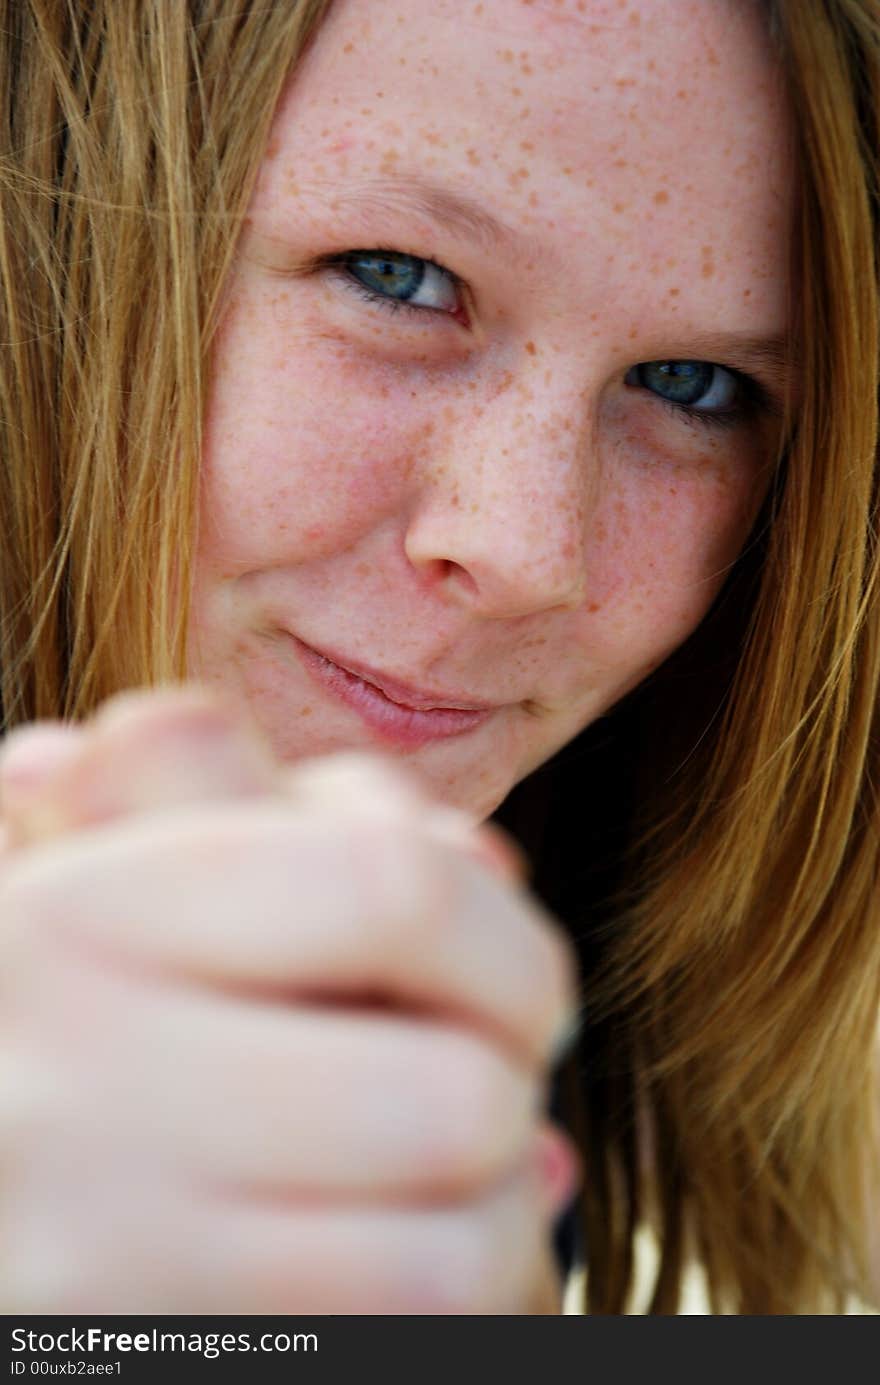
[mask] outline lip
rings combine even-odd
[[[416,748],[430,741],[463,734],[483,724],[500,708],[495,704],[480,703],[414,688],[347,660],[341,662],[292,636],[293,642],[306,669],[317,683],[358,713],[371,729],[383,739],[403,748]]]

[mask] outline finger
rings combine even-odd
[[[29,1208],[17,1197],[9,1222],[17,1253],[3,1288],[7,1311],[19,1313],[362,1314],[513,1314],[529,1311],[536,1278],[547,1264],[549,1239],[532,1172],[526,1168],[488,1195],[450,1207],[296,1207],[252,1201],[212,1201],[148,1175],[125,1179],[77,1177],[49,1209]]]
[[[240,715],[201,688],[189,687],[120,695],[106,704],[92,721],[81,728],[32,728],[11,751],[6,776],[12,787],[12,828],[17,844],[45,840],[61,833],[126,815],[221,797],[245,797],[279,790],[275,767],[267,747]],[[34,772],[34,748],[51,764],[52,773]]]
[[[493,824],[479,822],[472,815],[431,798],[413,773],[387,756],[374,753],[341,752],[300,763],[281,772],[286,794],[296,806],[311,812],[341,812],[392,821],[396,818],[405,822],[417,818],[433,838],[458,848],[505,880],[520,884],[527,879],[529,867],[525,855],[513,839]]]
[[[133,987],[128,978],[88,975],[85,963],[80,970],[59,969],[55,990],[73,983],[90,1019],[81,1027],[62,1014],[44,976],[39,1013],[30,1022],[39,1047],[59,1068],[71,1099],[55,1103],[61,1112],[54,1142],[62,1149],[70,1144],[66,1129],[93,1125],[103,1150],[177,1169],[194,1183],[267,1198],[352,1197],[403,1202],[474,1195],[513,1167],[533,1143],[540,1102],[539,1083],[492,1046],[465,1031],[381,1013],[267,1005],[223,997]],[[125,1063],[107,1037],[124,1029]]]
[[[543,1066],[575,1008],[572,950],[530,897],[498,882],[456,850],[430,841],[416,828],[302,816],[285,804],[268,801],[174,810],[151,820],[133,820],[17,855],[4,871],[0,902],[10,936],[17,927],[25,946],[35,930],[125,961],[220,986],[256,989],[282,996],[375,996],[393,1005],[439,1012],[483,1029],[531,1063]]]
[[[414,1209],[297,1209],[282,1217],[251,1206],[229,1209],[206,1234],[219,1253],[221,1238],[238,1249],[240,1286],[253,1312],[259,1304],[273,1304],[259,1311],[378,1314],[517,1314],[527,1312],[550,1253],[548,1230],[531,1168],[525,1168],[499,1188],[469,1203]]]

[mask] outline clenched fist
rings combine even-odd
[[[181,689],[117,697],[83,728],[38,724],[9,736],[0,768],[5,844],[0,864],[0,1064],[0,1209],[3,1247],[0,1298],[5,1313],[521,1313],[555,1311],[555,1282],[549,1228],[576,1181],[571,1146],[543,1116],[549,1064],[574,1009],[573,964],[561,935],[523,888],[515,854],[499,834],[429,800],[395,765],[377,757],[347,754],[283,770],[239,716],[199,690]]]

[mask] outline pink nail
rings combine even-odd
[[[555,1126],[545,1126],[538,1132],[536,1156],[549,1214],[554,1217],[566,1206],[573,1196],[580,1181],[581,1171],[580,1160],[572,1141]]]

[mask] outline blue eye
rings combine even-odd
[[[431,261],[404,253],[372,250],[348,252],[334,261],[359,285],[368,299],[382,303],[389,307],[404,306],[414,309],[431,309],[449,313],[455,313],[461,305],[458,284],[453,275]]]
[[[743,392],[740,380],[735,374],[719,366],[700,361],[669,360],[644,363],[634,366],[625,377],[625,384],[645,388],[673,406],[698,414],[730,415],[736,412]]]

